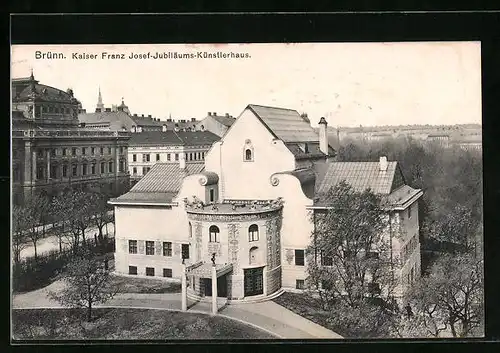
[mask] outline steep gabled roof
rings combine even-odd
[[[319,137],[312,127],[300,115],[296,110],[251,104],[246,107],[251,110],[263,123],[274,136],[286,143],[289,142],[319,142]]]
[[[180,190],[184,178],[190,175],[197,174],[203,171],[204,167],[204,163],[187,163],[185,169],[181,169],[177,163],[156,163],[148,173],[127,193],[115,199],[111,200],[111,203],[119,204],[122,203],[162,203],[160,204],[170,203]]]
[[[220,116],[214,115],[208,116],[211,117],[223,125],[227,127],[229,127],[234,123],[236,119],[233,117]]]
[[[218,136],[208,131],[198,131],[176,132],[172,130],[168,130],[166,131],[145,131],[138,133],[132,133],[129,143],[130,146],[155,145],[195,146],[210,145],[221,139]]]

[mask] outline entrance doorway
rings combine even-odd
[[[244,269],[244,295],[245,297],[249,296],[253,296],[263,294],[263,267],[258,268],[248,269]]]
[[[223,275],[217,279],[217,296],[220,297],[227,297],[227,275]],[[212,296],[212,280],[207,278],[205,278],[204,280],[203,278],[204,288],[204,292],[205,296]]]

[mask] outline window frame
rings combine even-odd
[[[171,278],[173,277],[173,273],[172,268],[163,268],[163,277],[166,278]]]
[[[254,242],[259,241],[259,228],[257,224],[253,224],[249,226],[248,231],[248,241],[250,242]],[[252,229],[255,227],[257,229]]]
[[[153,267],[145,267],[145,275],[147,276],[154,277],[155,275],[155,268]]]
[[[295,266],[305,266],[305,250],[303,249],[295,249],[294,252],[294,262]],[[298,263],[297,259],[302,259],[302,263]],[[301,257],[296,255],[299,254],[302,253]]]
[[[138,247],[137,240],[129,240],[128,243],[128,253],[131,254],[137,254],[138,252]]]
[[[138,270],[137,266],[133,266],[129,265],[129,270],[128,274],[131,275],[136,275],[138,274]]]
[[[181,245],[181,259],[189,259],[190,257],[190,249],[189,244],[184,243],[182,244]],[[185,256],[186,255],[188,256]]]
[[[209,228],[209,243],[219,243],[220,241],[219,237],[220,231],[219,227],[215,225],[211,225]]]
[[[296,279],[296,289],[303,290],[305,289],[305,280],[303,279]]]
[[[162,245],[162,252],[163,256],[168,257],[172,257],[173,251],[173,246],[172,242],[163,242]]]
[[[150,256],[154,256],[155,254],[155,242],[153,241],[145,241],[145,255]],[[152,243],[152,246],[147,246],[150,245],[151,245]],[[151,254],[151,250],[152,248],[152,252]]]

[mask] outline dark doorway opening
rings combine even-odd
[[[260,268],[246,269],[244,271],[244,296],[251,296],[263,294],[263,269],[261,266]]]
[[[227,297],[227,276],[226,275],[219,277],[217,280],[217,296],[220,297]],[[203,278],[204,288],[204,292],[205,296],[212,296],[212,280],[210,279],[205,278],[204,280]]]

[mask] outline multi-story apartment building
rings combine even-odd
[[[114,193],[121,193],[127,190],[129,183],[127,156],[129,133],[125,132],[101,131],[79,128],[77,115],[82,106],[74,96],[71,88],[65,92],[59,89],[41,84],[34,79],[33,72],[29,78],[20,78],[12,80],[12,168],[13,198],[16,203],[22,202],[25,196],[35,191],[53,195],[70,186],[80,186],[92,183],[96,183]]]
[[[152,167],[155,163],[179,164],[182,155],[187,163],[203,163],[206,154],[214,142],[218,141],[219,137],[212,133],[207,131],[178,131],[168,130],[165,125],[162,131],[146,131],[133,133],[129,142],[128,159],[129,170],[131,177],[131,183],[134,184],[144,176]]]

